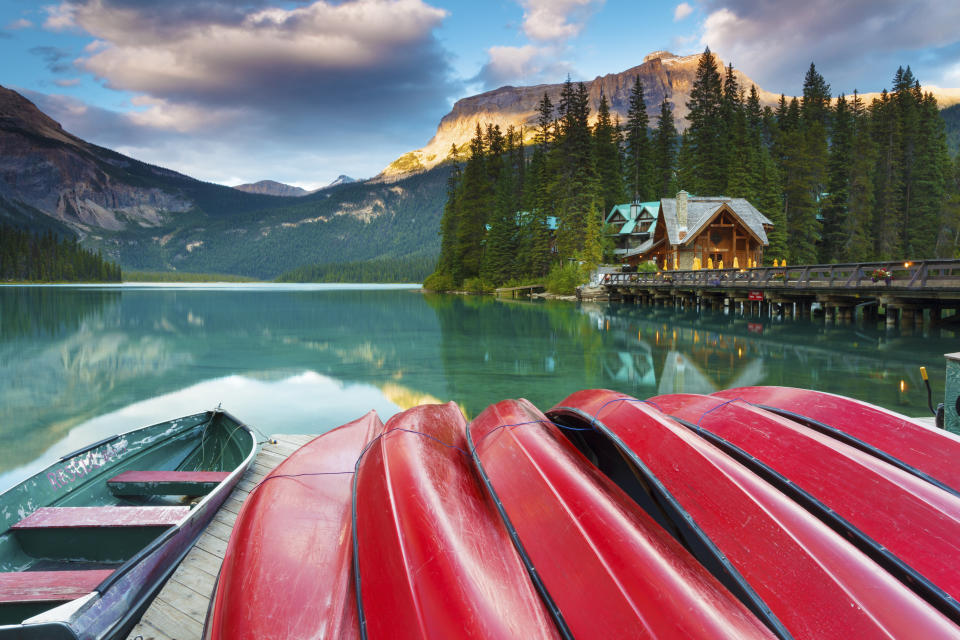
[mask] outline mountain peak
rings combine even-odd
[[[79,141],[64,131],[60,124],[41,111],[34,103],[15,91],[0,86],[0,124],[7,129],[16,129],[33,132],[44,137],[52,138],[75,146]]]
[[[255,183],[248,183],[234,186],[233,188],[247,193],[287,197],[297,197],[306,195],[310,192],[301,188],[271,180],[262,180]]]
[[[643,60],[644,63],[659,59],[663,60],[675,58],[679,57],[670,52],[663,50],[659,50],[646,55]]]
[[[340,185],[345,184],[356,182],[356,179],[353,178],[344,174],[342,174],[323,188],[328,188]]]

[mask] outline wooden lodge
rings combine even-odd
[[[610,235],[614,239],[615,247],[614,254],[620,256],[624,256],[629,252],[636,249],[650,239],[652,230],[660,209],[659,201],[647,202],[634,201],[628,204],[614,205],[604,221],[614,230]]]
[[[625,262],[634,265],[650,261],[655,262],[658,268],[669,270],[687,270],[701,268],[744,268],[761,265],[764,247],[769,244],[766,233],[774,225],[744,198],[727,198],[722,196],[704,197],[690,196],[686,191],[680,191],[675,198],[660,199],[658,212],[651,230],[651,237],[638,246],[628,249],[622,253]]]

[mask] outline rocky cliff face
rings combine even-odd
[[[270,180],[264,180],[254,183],[237,185],[232,188],[249,193],[288,197],[298,197],[306,195],[311,192],[301,188]]]
[[[155,226],[169,213],[187,211],[192,203],[175,189],[167,189],[157,184],[169,179],[190,180],[181,174],[145,164],[88,143],[64,131],[61,126],[16,92],[0,87],[0,198],[10,202],[25,204],[65,223],[82,234],[92,228],[116,230],[130,225]]]
[[[457,101],[450,113],[443,117],[433,138],[421,149],[409,152],[392,163],[375,179],[389,181],[436,166],[447,158],[453,143],[460,147],[472,138],[478,123],[484,128],[487,123],[498,125],[505,131],[508,126],[523,127],[525,139],[529,142],[532,138],[537,116],[536,108],[544,93],[548,94],[554,105],[558,104],[562,83],[525,87],[507,86]],[[622,123],[626,120],[630,94],[635,77],[639,75],[643,86],[651,127],[656,126],[660,104],[664,98],[672,102],[678,129],[683,130],[686,126],[687,107],[701,54],[680,57],[665,51],[656,51],[646,56],[642,64],[620,73],[606,75],[584,83],[589,91],[591,108],[594,117],[602,94],[607,96],[613,114],[618,114]],[[930,87],[942,107],[960,102],[960,89],[944,89]],[[762,105],[775,106],[780,96],[764,90],[757,86]],[[733,73],[746,92],[756,82],[735,68]],[[860,94],[867,104],[879,94]],[[718,58],[718,67],[727,64]]]
[[[442,120],[435,135],[424,148],[406,154],[387,167],[379,177],[388,180],[435,166],[447,158],[452,144],[459,146],[469,141],[473,137],[477,123],[484,127],[487,123],[498,125],[504,130],[510,125],[524,128],[524,137],[529,140],[532,136],[537,117],[536,107],[545,92],[554,104],[558,104],[562,83],[525,87],[508,86],[460,100]],[[613,114],[619,115],[621,122],[626,120],[630,94],[635,78],[638,74],[644,87],[646,103],[652,126],[656,124],[660,104],[665,97],[672,102],[679,127],[684,127],[687,110],[686,103],[690,95],[701,54],[679,57],[663,50],[648,55],[640,65],[619,73],[606,75],[585,83],[589,93],[591,108],[595,116],[601,95],[606,95]],[[735,68],[734,73],[742,86],[749,88],[755,82]],[[774,105],[779,97],[759,89],[762,102]]]

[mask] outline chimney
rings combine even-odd
[[[677,193],[676,200],[677,218],[678,228],[686,231],[688,219],[687,213],[688,197],[688,193],[684,190]]]
[[[639,201],[637,198],[630,206],[630,220],[636,220],[638,216],[639,206]]]

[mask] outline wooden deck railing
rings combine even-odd
[[[809,265],[739,269],[710,269],[608,274],[602,281],[602,285],[618,287],[667,288],[687,287],[696,288],[747,289],[814,290],[886,289],[901,291],[924,291],[943,290],[960,291],[960,260],[934,259],[912,261]],[[881,270],[891,274],[889,278],[874,278],[873,274]]]

